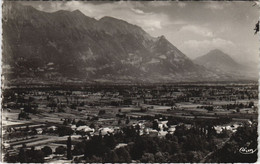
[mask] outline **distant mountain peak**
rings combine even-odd
[[[79,10],[78,9],[71,12],[78,15],[82,15],[87,16]]]
[[[121,19],[120,19],[108,16],[105,16],[103,17],[98,21],[103,22],[118,23],[130,24],[126,21]]]
[[[221,73],[226,72],[224,73],[229,73],[232,75],[237,74],[237,75],[245,70],[245,67],[238,63],[227,54],[222,51],[218,49],[213,49],[206,54],[195,59],[194,62],[211,70],[214,70]]]
[[[164,35],[160,35],[162,36],[159,36],[159,39],[166,39]]]
[[[106,23],[119,25],[118,29],[119,28],[120,28],[128,26],[132,28],[136,28],[140,30],[142,30],[139,26],[132,24],[126,21],[121,19],[108,16],[106,16],[102,17],[99,21],[101,23]]]
[[[76,10],[71,11],[65,10],[59,10],[52,13],[54,14],[63,16],[68,15],[66,16],[71,16],[85,18],[91,18],[87,16],[79,10],[78,9]],[[93,19],[92,17],[91,19]]]
[[[229,56],[231,55],[226,54],[226,53],[219,49],[214,49],[210,51],[205,55],[200,57],[205,57],[207,56],[208,58],[212,58],[212,61],[214,58],[214,60],[222,62],[222,60],[226,60],[233,63],[235,63],[237,62],[233,60],[235,59],[231,59],[233,58]],[[199,56],[198,58],[200,58]]]
[[[52,13],[55,14],[66,14],[70,13],[70,11],[64,10],[59,10]]]
[[[219,53],[223,53],[223,51],[219,49],[213,49],[208,52],[211,53],[209,52]]]
[[[229,55],[225,53],[221,50],[217,49],[214,49],[210,51],[206,54],[199,57],[195,59],[195,61],[214,62],[229,62],[236,63]]]
[[[74,10],[71,12],[76,13],[83,13],[78,9]]]
[[[157,37],[157,42],[162,43],[160,42],[165,43],[170,43],[171,44],[166,38],[163,34],[162,36]]]
[[[208,55],[221,55],[230,56],[221,50],[219,49],[212,49],[214,50],[210,50],[207,54]]]

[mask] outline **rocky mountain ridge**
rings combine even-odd
[[[16,2],[5,2],[3,6],[3,61],[4,67],[3,72],[7,79],[22,79],[24,78],[45,80],[44,79],[64,81],[70,79],[76,79],[82,81],[86,81],[143,82],[147,82],[151,83],[156,82],[193,81],[205,81],[213,78],[227,80],[231,76],[220,75],[206,69],[202,66],[195,64],[184,54],[173,45],[163,36],[155,38],[146,33],[142,28],[122,20],[110,17],[104,17],[99,20],[86,16],[80,10],[70,11],[60,10],[60,11],[49,13],[37,10],[30,6],[24,6]]]

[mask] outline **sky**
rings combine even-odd
[[[228,54],[234,59],[241,63],[258,63],[259,47],[259,35],[254,35],[254,29],[259,17],[259,6],[253,6],[254,2],[239,1],[235,2],[225,1],[206,2],[201,1],[197,2],[187,1],[178,2],[166,1],[134,1],[122,1],[106,2],[66,1],[54,2],[46,1],[24,1],[23,4],[32,6],[39,10],[47,12],[53,12],[59,10],[67,10],[72,11],[78,9],[87,16],[99,19],[105,16],[109,16],[124,20],[132,24],[138,25],[153,37],[157,37],[163,35],[174,45],[186,55],[192,59],[203,55],[214,49],[219,49]]]

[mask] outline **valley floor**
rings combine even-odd
[[[202,84],[198,85],[191,84],[179,85],[150,85],[139,86],[129,85],[115,86],[111,85],[101,86],[90,86],[70,88],[62,86],[60,88],[42,87],[21,88],[17,86],[4,90],[2,117],[4,162],[10,162],[253,162],[257,152],[247,155],[241,153],[235,154],[223,151],[228,144],[231,148],[225,151],[239,152],[240,147],[256,148],[256,132],[258,112],[258,86],[252,83],[244,85],[237,84],[209,85]],[[229,161],[218,154],[230,153],[235,156]],[[240,136],[246,132],[248,136]],[[244,141],[238,142],[242,137]]]

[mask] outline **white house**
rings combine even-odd
[[[35,129],[37,133],[38,134],[42,134],[43,133],[43,129],[41,128],[37,128]]]
[[[90,126],[83,125],[85,126],[78,126],[80,127],[76,128],[76,131],[81,132],[85,132],[88,133],[86,132],[93,133],[94,133],[95,130],[94,129],[89,127]]]
[[[114,129],[113,128],[105,127],[106,128],[101,128],[98,130],[101,135],[103,136],[107,134],[113,133],[114,131]]]

